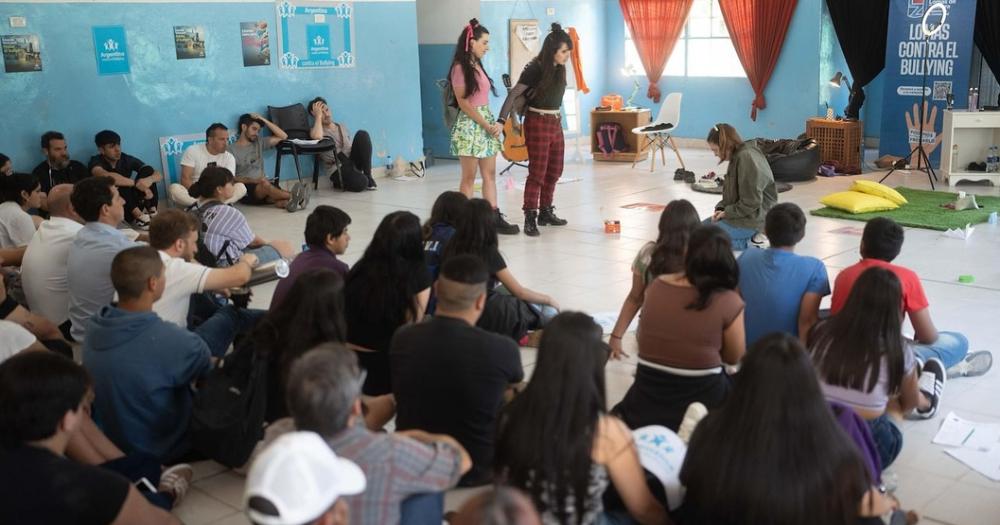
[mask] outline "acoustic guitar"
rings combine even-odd
[[[504,158],[511,162],[524,162],[528,160],[528,153],[522,127],[515,129],[514,123],[517,116],[512,114],[504,124],[504,136],[502,154]],[[502,77],[504,85],[509,93],[512,88],[511,80],[509,74],[503,74]]]

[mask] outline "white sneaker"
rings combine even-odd
[[[989,371],[992,367],[993,359],[991,352],[987,351],[970,352],[961,362],[950,368],[947,372],[948,378],[963,377],[975,377],[983,375]]]
[[[924,365],[919,377],[918,384],[920,392],[922,393],[930,400],[931,406],[924,411],[915,408],[913,413],[914,417],[921,419],[930,419],[935,415],[939,407],[947,377],[943,363],[938,358],[930,358]]]

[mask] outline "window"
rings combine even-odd
[[[731,41],[717,0],[694,0],[688,20],[676,44],[664,70],[664,75],[675,76],[702,77],[746,77],[745,73]],[[626,24],[625,33],[625,70],[631,68],[640,76],[644,75],[644,69]]]

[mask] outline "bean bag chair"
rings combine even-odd
[[[794,140],[790,139],[773,140],[757,138],[753,140],[765,155],[772,170],[775,181],[786,182],[802,182],[814,179],[821,163],[820,150],[815,141],[811,139]]]

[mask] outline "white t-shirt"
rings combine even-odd
[[[226,151],[220,154],[214,155],[209,152],[205,143],[201,143],[189,147],[185,150],[181,162],[181,166],[193,167],[192,183],[198,180],[203,170],[213,164],[220,167],[224,167],[228,169],[235,175],[236,171],[236,159],[230,152]]]
[[[23,210],[18,203],[11,201],[0,203],[0,248],[14,248],[27,245],[30,241],[35,232],[35,227],[34,222],[29,214]]]
[[[67,320],[69,299],[67,264],[70,249],[74,238],[83,225],[66,218],[54,217],[41,223],[31,240],[23,257],[21,274],[23,290],[31,310],[58,325]]]
[[[0,320],[0,363],[1,363],[36,342],[35,336],[21,326],[13,322],[4,320]]]
[[[166,285],[162,297],[153,304],[153,310],[162,319],[186,329],[191,295],[203,292],[209,273],[211,269],[202,265],[188,262],[178,257],[173,257],[160,250],[159,255],[165,266]]]

